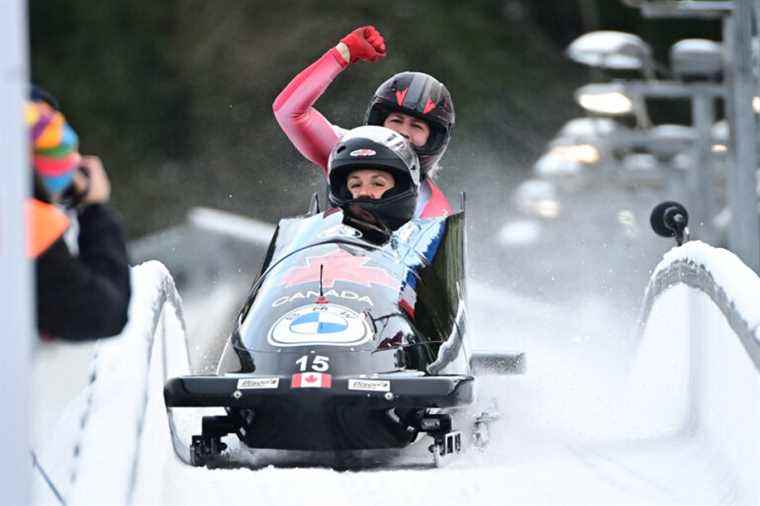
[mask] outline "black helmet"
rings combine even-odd
[[[395,111],[411,115],[426,121],[430,128],[430,135],[426,144],[420,147],[412,146],[419,156],[422,175],[425,176],[435,170],[437,163],[444,153],[450,140],[455,123],[455,115],[453,103],[449,92],[443,84],[433,77],[425,73],[408,71],[394,75],[379,86],[369,105],[365,121],[367,125],[382,125],[389,114]]]
[[[331,151],[328,162],[329,198],[332,205],[343,208],[354,205],[371,212],[392,229],[397,229],[413,217],[419,192],[420,178],[419,160],[408,141],[401,135],[385,127],[371,126],[362,126],[349,131]],[[393,175],[395,182],[394,187],[386,191],[380,199],[354,199],[347,187],[347,179],[350,172],[363,168],[382,169]]]

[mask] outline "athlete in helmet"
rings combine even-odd
[[[334,206],[344,208],[355,206],[371,213],[382,221],[390,228],[395,230],[414,217],[420,186],[420,166],[418,157],[407,140],[395,131],[380,126],[363,126],[351,130],[345,134],[330,152],[328,163],[329,199]]]
[[[441,157],[445,151],[452,133],[455,121],[453,103],[446,87],[430,75],[418,72],[403,72],[393,76],[379,86],[369,105],[365,124],[384,126],[397,132],[407,139],[419,156],[421,176],[419,195],[414,215],[420,217],[444,216],[451,213],[451,207],[445,196],[433,181]],[[327,176],[329,153],[347,131],[331,124],[313,106],[329,85],[347,66],[360,60],[374,62],[386,56],[386,47],[382,35],[371,25],[355,29],[315,62],[296,76],[277,97],[273,105],[275,117],[283,130],[302,155],[323,169]]]

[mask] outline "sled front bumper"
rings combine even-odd
[[[292,376],[226,375],[197,375],[177,377],[167,381],[164,388],[164,400],[167,408],[182,407],[210,407],[255,408],[274,401],[299,402],[317,402],[329,400],[333,402],[359,403],[370,409],[387,409],[395,407],[422,408],[446,408],[469,404],[474,400],[473,377],[460,375],[422,376],[403,376],[388,374],[384,375],[374,375],[370,378],[354,376],[347,377],[335,376],[330,378],[329,387],[296,387]]]

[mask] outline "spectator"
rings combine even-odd
[[[110,184],[100,158],[93,156],[81,156],[78,151],[78,137],[57,108],[55,99],[35,88],[25,110],[25,119],[31,141],[34,183],[34,196],[27,204],[27,217],[29,228],[28,254],[35,259],[37,326],[41,336],[76,341],[90,340],[119,334],[125,325],[131,292],[127,252],[120,220],[114,210],[107,206],[110,196]],[[67,230],[74,230],[70,246],[64,239]]]

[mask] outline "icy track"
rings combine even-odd
[[[755,471],[760,463],[759,423],[760,375],[731,327],[709,296],[678,283],[655,299],[640,334],[630,319],[611,312],[603,300],[581,300],[572,310],[547,306],[482,286],[470,286],[470,332],[475,348],[527,350],[529,371],[523,376],[483,379],[479,393],[481,399],[496,397],[505,416],[497,426],[491,446],[484,453],[470,453],[442,470],[410,465],[395,469],[338,472],[326,467],[272,467],[266,463],[303,462],[296,456],[280,453],[265,455],[258,469],[209,470],[187,467],[174,458],[162,398],[163,376],[184,373],[189,367],[181,326],[168,304],[157,326],[156,341],[149,368],[147,343],[132,334],[136,342],[115,341],[102,346],[94,364],[99,380],[69,405],[55,432],[58,437],[35,440],[42,464],[69,504],[369,504],[625,504],[757,504],[760,499]],[[739,294],[733,305],[740,310],[747,297],[759,293],[760,281],[721,250],[698,244],[676,253],[711,267],[712,277],[729,293]],[[135,269],[136,295],[129,326],[150,326],[163,271],[149,263]],[[202,300],[186,302],[187,334],[193,337],[230,310],[222,285]],[[35,499],[38,504],[58,504],[40,478],[36,480]],[[147,400],[144,420],[124,413],[138,413]],[[147,381],[147,399],[139,387],[142,377]],[[60,355],[46,358],[49,366],[62,359]],[[756,322],[749,313],[747,323],[756,330]],[[678,257],[664,260],[661,270]]]

